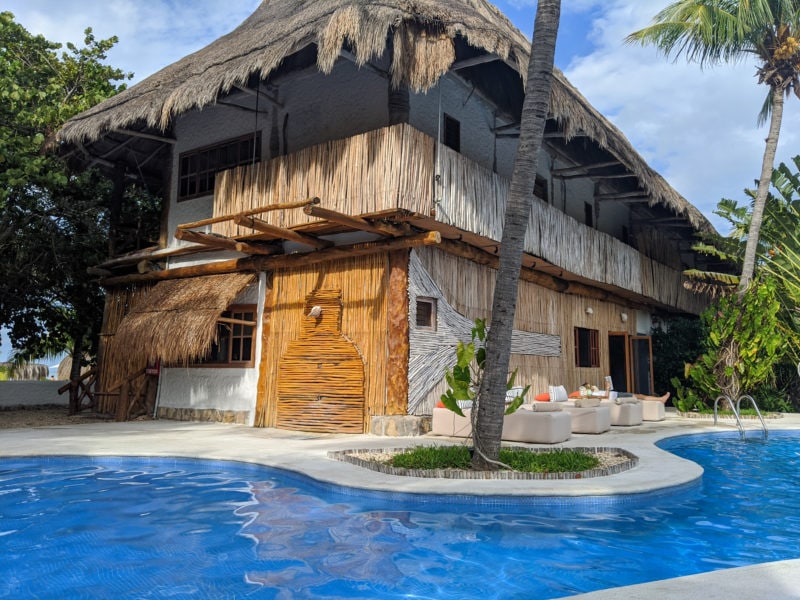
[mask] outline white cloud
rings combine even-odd
[[[85,29],[91,27],[96,38],[103,39],[116,35],[119,39],[117,46],[109,52],[108,63],[136,75],[134,81],[141,80],[167,65],[197,50],[233,29],[255,10],[261,0],[146,0],[107,0],[102,2],[79,0],[5,0],[2,10],[13,12],[17,21],[32,33],[38,33],[53,41],[82,43]]]
[[[596,47],[589,55],[575,57],[565,69],[566,75],[597,109],[610,118],[626,135],[639,152],[684,196],[707,215],[724,234],[727,225],[711,213],[722,197],[744,202],[743,188],[751,188],[760,171],[767,128],[757,126],[757,117],[768,89],[756,84],[754,64],[744,63],[701,69],[697,64],[687,64],[683,57],[674,62],[648,47],[624,45],[625,35],[649,24],[652,18],[664,5],[664,0],[640,0],[635,3],[624,0],[607,1],[602,14],[593,20],[590,36]],[[800,127],[800,103],[789,97],[786,106],[777,161],[786,161],[799,152],[796,133]]]

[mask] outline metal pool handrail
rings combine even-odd
[[[745,440],[745,430],[741,421],[740,414],[740,406],[742,399],[749,399],[756,412],[762,427],[764,435],[764,439],[768,439],[768,429],[756,402],[752,396],[748,395],[743,395],[738,398],[735,405],[727,395],[721,395],[716,398],[714,404],[714,424],[716,427],[718,416],[718,404],[721,399],[726,399],[734,415],[738,429],[739,429],[741,438]],[[797,366],[800,370],[800,365]]]

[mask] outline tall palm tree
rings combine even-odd
[[[769,132],[767,136],[760,177],[755,196],[739,286],[740,291],[745,291],[753,277],[758,240],[780,132],[785,97],[792,91],[800,98],[800,0],[677,0],[653,17],[653,24],[629,35],[625,40],[630,43],[652,44],[665,54],[678,56],[684,54],[689,61],[699,63],[701,67],[742,60],[753,55],[758,62],[757,73],[759,82],[767,85],[770,89],[760,114],[760,123],[770,117]]]
[[[539,0],[535,20],[530,62],[528,67],[525,99],[523,103],[519,141],[505,214],[500,256],[493,301],[491,324],[486,343],[486,360],[484,374],[478,396],[473,440],[475,448],[472,465],[476,469],[496,469],[500,446],[511,343],[524,241],[530,214],[539,153],[548,112],[555,48],[560,16],[560,0]]]

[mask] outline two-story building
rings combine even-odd
[[[468,340],[474,318],[489,318],[504,211],[517,144],[530,43],[498,10],[484,0],[398,1],[269,0],[233,32],[67,122],[58,140],[87,166],[97,166],[164,190],[161,246],[106,261],[107,303],[100,361],[102,408],[126,418],[134,406],[147,367],[158,374],[154,411],[167,419],[212,419],[301,430],[349,432],[406,430],[416,417],[427,416],[443,391],[443,370],[453,362],[456,340]],[[511,366],[519,369],[518,380],[541,392],[550,384],[599,383],[610,373],[619,390],[652,392],[651,318],[664,313],[699,314],[705,301],[684,289],[683,269],[704,267],[702,256],[691,251],[696,233],[713,230],[708,221],[643,161],[620,131],[594,109],[560,73],[556,71],[521,273]]]

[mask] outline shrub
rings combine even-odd
[[[544,473],[579,472],[595,468],[600,464],[599,458],[579,450],[562,449],[542,452],[532,452],[523,448],[501,448],[499,460],[515,471],[525,472]],[[394,456],[389,464],[398,468],[431,470],[436,469],[469,469],[471,462],[470,448],[463,446],[416,446]]]

